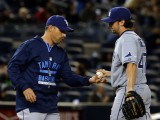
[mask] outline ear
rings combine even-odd
[[[120,26],[124,26],[125,20],[122,20],[119,22]]]
[[[51,32],[54,27],[55,26],[49,25],[48,28],[49,31]]]

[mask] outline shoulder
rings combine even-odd
[[[19,45],[18,50],[21,50],[19,51],[24,50],[28,50],[34,46],[34,47],[38,45],[36,44],[40,41],[38,39],[34,37],[35,38],[33,38],[26,40]]]
[[[133,31],[129,31],[125,32],[124,34],[122,34],[120,38],[122,42],[128,42],[126,41],[131,42],[138,42],[138,41],[140,37]]]
[[[26,42],[29,44],[30,44],[37,43],[35,44],[43,42],[41,37],[37,36],[36,36],[32,38],[27,40]]]
[[[120,36],[125,37],[135,37],[133,36],[138,35],[133,31],[127,31],[125,32]]]
[[[25,41],[20,45],[25,46],[27,46],[25,47],[32,46],[34,44],[40,43],[40,37],[36,36],[37,37],[34,37]]]

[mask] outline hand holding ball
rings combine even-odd
[[[99,79],[103,77],[103,73],[101,72],[97,72],[96,74]]]

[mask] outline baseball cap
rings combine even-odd
[[[54,15],[50,17],[49,17],[46,23],[46,26],[52,25],[57,27],[61,30],[68,32],[73,32],[74,30],[68,26],[68,22],[67,21],[63,16],[58,15]]]
[[[131,20],[131,13],[129,9],[124,7],[115,7],[111,9],[110,10],[108,16],[108,17],[101,19],[103,21],[108,23],[113,22],[120,20]]]

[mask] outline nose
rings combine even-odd
[[[66,33],[63,33],[62,36],[65,37],[66,37]]]

